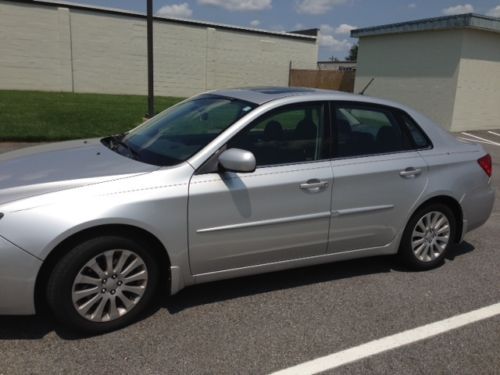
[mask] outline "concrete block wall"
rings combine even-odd
[[[500,34],[477,30],[466,30],[463,34],[462,54],[459,67],[459,76],[455,100],[452,131],[460,131],[475,129],[500,129]]]
[[[482,30],[461,29],[457,30],[427,31],[409,33],[391,34],[369,37],[361,37],[360,42],[355,91],[361,90],[372,77],[376,78],[365,94],[398,101],[416,109],[428,116],[449,131],[459,131],[479,129],[498,129],[500,122],[500,34]]]
[[[147,65],[146,54],[146,23],[144,18],[79,9],[4,1],[0,1],[0,89],[63,91],[128,94],[146,94]],[[289,62],[292,61],[294,68],[315,69],[318,51],[318,45],[314,39],[291,38],[275,35],[223,29],[204,25],[190,25],[165,21],[155,21],[155,89],[157,95],[188,96],[210,89],[244,86],[269,85],[287,86]]]
[[[427,31],[416,33],[392,34],[360,38],[358,57],[358,65],[355,82],[355,92],[361,91],[372,77],[376,78],[367,90],[366,95],[393,100],[407,105],[425,114],[445,128],[450,129],[452,125],[452,121],[462,45],[462,31]]]
[[[137,94],[144,94],[147,89],[147,78],[146,41],[145,36],[146,28],[145,23],[139,19],[121,16],[100,14],[77,10],[70,10],[71,18],[71,30],[73,66],[74,92]]]
[[[16,4],[5,2],[0,2],[0,88],[5,89],[34,90],[71,91],[71,64],[69,24],[69,9],[54,7],[39,7],[34,11],[35,7],[25,4]]]

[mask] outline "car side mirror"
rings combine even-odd
[[[228,171],[235,172],[245,173],[254,172],[256,168],[256,161],[255,157],[252,152],[240,149],[235,148],[231,148],[221,153],[218,159],[220,164],[224,170]]]

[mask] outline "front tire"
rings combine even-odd
[[[415,270],[426,270],[434,268],[442,264],[446,255],[453,243],[456,233],[457,228],[455,215],[449,207],[440,203],[434,203],[426,206],[420,209],[411,217],[405,229],[402,239],[399,251],[399,256],[406,265]]]
[[[157,288],[159,277],[158,264],[148,250],[147,244],[141,241],[111,235],[94,238],[84,241],[70,250],[55,266],[49,278],[47,286],[47,302],[57,320],[74,331],[96,334],[108,332],[125,326],[136,320],[150,304]]]

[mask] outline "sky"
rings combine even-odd
[[[500,18],[500,0],[481,0],[464,2],[453,0],[285,0],[154,0],[155,13],[162,16],[192,19],[276,31],[288,31],[300,29],[320,28],[320,42],[319,60],[327,60],[333,57],[343,60],[348,54],[350,47],[358,41],[350,37],[351,29],[439,16],[473,12]],[[76,3],[129,10],[146,13],[146,0],[66,0]]]

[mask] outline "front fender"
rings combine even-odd
[[[179,267],[189,275],[187,228],[187,215],[188,187],[187,183],[156,187],[148,190],[139,189],[122,192],[103,193],[99,195],[84,195],[80,197],[67,193],[60,193],[59,203],[41,204],[32,208],[19,210],[4,210],[5,215],[0,221],[0,235],[40,260],[45,260],[54,248],[66,239],[75,234],[85,230],[104,225],[130,225],[149,232],[159,240],[167,250],[171,265]]]

